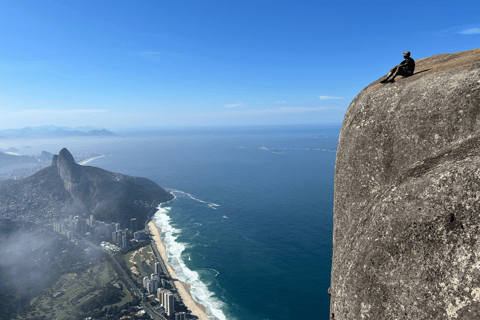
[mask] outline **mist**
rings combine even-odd
[[[103,257],[102,253],[94,250],[85,251],[84,247],[68,240],[66,236],[56,232],[48,225],[44,226],[26,225],[15,224],[14,226],[10,225],[10,230],[2,230],[0,234],[0,311],[0,319],[14,319],[17,312],[22,311],[33,297],[37,296],[50,287],[65,273],[78,272],[92,266],[91,262],[98,263]],[[68,212],[77,212],[73,206]]]

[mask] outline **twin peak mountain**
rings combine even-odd
[[[58,174],[63,182],[63,186],[69,193],[74,203],[84,207],[85,211],[93,213],[98,220],[107,221],[117,221],[128,226],[128,220],[135,217],[142,221],[146,217],[145,210],[155,203],[156,205],[173,199],[173,195],[165,190],[149,179],[124,175],[107,171],[97,167],[78,165],[69,151],[64,147],[58,155],[54,155],[52,159],[52,167],[56,167]]]
[[[0,182],[0,200],[4,199],[12,204],[8,206],[0,206],[0,214],[10,219],[34,222],[39,222],[59,217],[64,214],[93,214],[96,220],[108,222],[118,222],[123,226],[128,226],[131,218],[137,218],[138,223],[144,223],[154,207],[161,203],[171,200],[175,197],[149,179],[115,173],[92,166],[78,165],[69,151],[64,147],[58,154],[53,156],[51,166],[43,169],[36,173],[22,180],[8,180]]]

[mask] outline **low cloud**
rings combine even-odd
[[[480,28],[474,28],[466,30],[459,32],[462,34],[470,35],[473,34],[480,34]]]
[[[226,110],[210,113],[188,113],[178,117],[176,122],[191,125],[213,125],[217,124],[228,125],[257,125],[280,124],[302,124],[328,122],[340,122],[346,110],[346,107],[332,106],[311,107],[300,106],[296,107],[280,107],[264,109],[224,109]]]
[[[474,25],[460,25],[456,26],[453,26],[446,29],[434,31],[437,36],[459,35],[469,35],[480,34],[480,29],[478,26]]]
[[[240,108],[244,107],[244,105],[240,100],[240,102],[232,104],[228,104],[222,105],[226,108]]]
[[[269,109],[251,109],[235,110],[219,112],[212,113],[208,113],[186,114],[180,117],[185,118],[231,118],[241,117],[260,116],[280,115],[291,114],[298,114],[310,112],[316,112],[332,110],[339,110],[344,108],[339,107],[335,106],[325,107],[281,107]]]
[[[35,127],[45,125],[55,125],[73,127],[91,125],[89,126],[104,127],[108,123],[108,129],[113,130],[121,128],[146,127],[178,127],[194,125],[227,125],[274,124],[283,123],[288,124],[333,121],[341,121],[347,108],[336,106],[315,106],[311,107],[301,106],[296,107],[278,106],[262,109],[249,109],[240,102],[229,105],[224,105],[225,108],[212,112],[164,112],[161,107],[157,111],[141,110],[135,110],[135,112],[120,112],[107,109],[72,109],[68,110],[44,109],[15,110],[12,108],[7,111],[3,110],[0,120],[0,129],[12,129],[28,127]]]
[[[320,101],[321,100],[334,99],[342,99],[342,97],[330,96],[319,96]]]
[[[267,110],[274,113],[275,114],[281,114],[300,113],[311,112],[324,111],[330,109],[332,109],[332,107],[281,107],[277,109]]]
[[[86,116],[86,117],[99,115],[104,114],[110,111],[107,109],[25,109],[16,111],[14,110],[4,113],[3,116],[11,116],[34,117],[39,117],[37,116],[46,117],[58,117],[81,116]]]
[[[97,124],[99,121],[94,121],[97,119],[102,119],[102,121],[110,115],[111,115],[111,111],[104,109],[29,109],[17,110],[13,108],[2,108],[2,116],[0,119],[0,128],[22,128],[28,126],[34,127],[49,124],[64,126],[76,126],[89,125],[93,123]]]

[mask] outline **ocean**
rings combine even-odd
[[[208,308],[208,315],[215,319],[244,320],[329,319],[329,296],[327,292],[330,283],[332,248],[334,170],[340,125],[310,126],[167,130],[117,138],[97,139],[72,141],[72,146],[65,145],[72,153],[93,152],[106,155],[87,164],[120,173],[148,178],[175,194],[176,199],[158,207],[153,219],[162,230],[162,237],[167,247],[169,262],[177,272],[177,278],[192,285],[192,297]],[[55,153],[59,152],[51,145],[48,151]]]

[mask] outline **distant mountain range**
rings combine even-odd
[[[73,128],[56,126],[50,125],[52,126],[28,127],[21,129],[14,129],[0,130],[0,138],[7,139],[14,139],[37,138],[50,138],[73,137],[91,137],[116,136],[116,134],[112,132],[105,129],[90,127],[91,126],[77,127]]]
[[[23,163],[35,163],[39,161],[34,157],[27,156],[23,155],[14,155],[6,153],[0,151],[0,167],[8,165]]]

